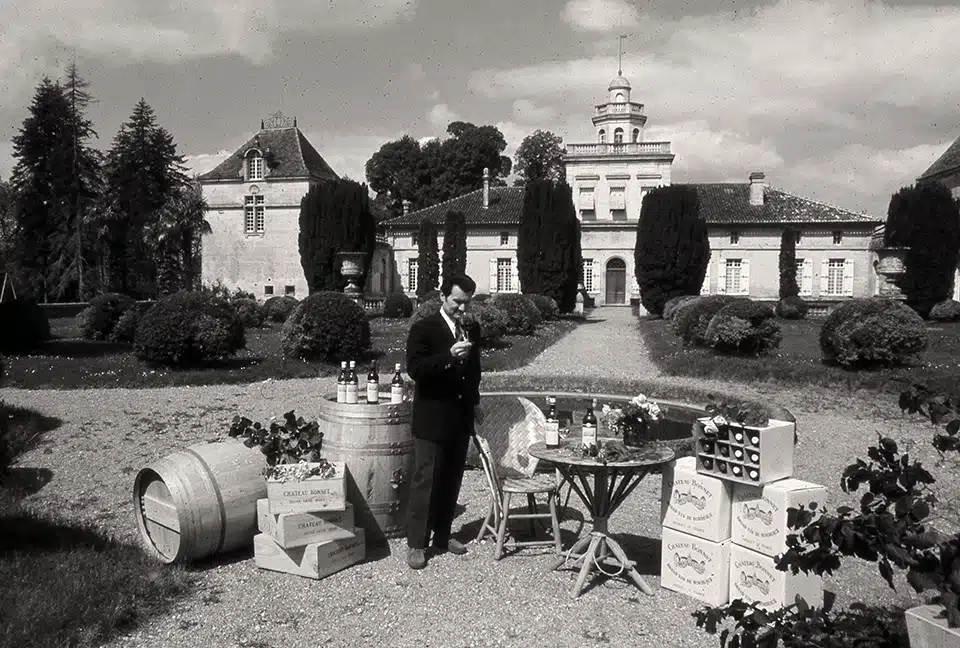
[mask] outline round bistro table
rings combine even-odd
[[[655,446],[637,451],[634,460],[604,463],[594,458],[581,456],[572,449],[580,444],[569,440],[557,448],[549,448],[541,441],[529,446],[528,452],[532,456],[552,464],[583,502],[591,514],[591,531],[579,540],[551,569],[557,570],[572,558],[574,567],[580,564],[579,576],[571,593],[573,598],[578,598],[593,566],[607,575],[627,574],[646,595],[653,595],[653,591],[635,568],[635,562],[628,559],[622,548],[608,533],[608,519],[650,472],[672,460],[676,454],[670,448]],[[601,567],[602,562],[617,571],[611,573]]]

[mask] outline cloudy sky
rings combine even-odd
[[[337,172],[361,180],[365,161],[385,142],[407,133],[419,138],[442,135],[449,120],[497,125],[507,138],[511,155],[524,136],[541,127],[570,142],[593,141],[592,106],[605,100],[607,83],[616,74],[618,35],[625,33],[623,70],[648,117],[646,139],[672,141],[675,182],[746,181],[750,171],[763,170],[772,186],[846,208],[884,216],[890,194],[916,179],[960,134],[960,8],[955,0],[568,0],[169,0],[0,0],[0,177],[7,178],[14,163],[10,141],[22,124],[34,89],[45,74],[57,78],[73,56],[97,101],[89,112],[105,149],[140,97],[146,98],[195,171],[206,171],[257,131],[260,119],[278,110],[298,118],[301,129]]]

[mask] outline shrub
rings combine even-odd
[[[411,316],[411,325],[424,318],[435,314],[440,311],[441,301],[438,293],[436,298],[427,300],[421,300]]]
[[[276,296],[271,297],[264,302],[263,307],[265,318],[278,323],[282,323],[286,321],[290,314],[296,307],[299,302],[295,297],[288,295]]]
[[[442,295],[439,289],[433,289],[428,291],[421,295],[418,295],[418,305],[428,301],[437,300],[442,300]]]
[[[207,291],[183,291],[161,298],[141,316],[134,342],[134,352],[137,357],[148,362],[171,366],[190,366],[231,355],[245,346],[244,328],[236,312],[231,306]]]
[[[947,299],[936,304],[931,310],[929,316],[931,320],[945,322],[952,322],[960,320],[960,302],[951,299]]]
[[[528,296],[540,313],[543,321],[549,321],[556,320],[559,314],[559,304],[551,297],[546,295],[534,294]]]
[[[789,296],[778,301],[775,310],[776,315],[784,319],[804,319],[809,309],[807,302],[798,296]]]
[[[698,302],[701,297],[694,297],[696,298],[680,302],[673,310],[671,318],[671,325],[674,331],[678,335],[683,335],[679,327],[681,324],[685,325],[685,323],[680,319],[683,312],[684,312],[690,307]]]
[[[668,299],[664,306],[662,315],[664,319],[672,319],[675,312],[682,305],[698,298],[700,296],[692,295],[680,295]]]
[[[746,298],[724,295],[709,295],[700,297],[677,314],[674,322],[676,331],[686,344],[702,345],[706,343],[706,334],[710,321],[717,312],[727,305],[736,301],[742,301]]]
[[[383,317],[394,318],[409,318],[413,311],[413,304],[411,299],[403,292],[396,292],[387,295],[384,302],[383,313]]]
[[[234,300],[232,304],[245,328],[258,328],[263,326],[266,315],[263,308],[255,298],[242,297]]]
[[[537,326],[543,321],[540,312],[529,297],[518,293],[502,293],[495,296],[490,302],[504,313],[506,324],[506,335],[530,335],[534,333]]]
[[[283,325],[281,333],[281,346],[286,357],[310,360],[333,360],[341,358],[354,358],[370,348],[370,325],[362,307],[340,292],[321,291],[310,295],[300,302]]]
[[[88,307],[84,308],[75,318],[82,338],[92,340],[105,340],[109,339],[122,315],[132,306],[136,303],[132,297],[118,293],[108,293],[94,297],[90,301]]]
[[[134,342],[139,323],[143,315],[148,309],[150,305],[135,303],[122,313],[109,337],[109,341],[131,344]]]
[[[483,293],[478,293],[473,296],[471,303],[482,303],[487,301],[490,299],[490,295]]]
[[[35,350],[50,338],[50,329],[48,320],[45,312],[32,298],[20,298],[11,301],[0,303],[0,352],[15,353],[29,352]]]
[[[766,304],[743,300],[730,303],[719,310],[710,321],[706,333],[707,344],[720,351],[748,354],[762,354],[778,347],[782,339],[780,327],[776,320],[773,308]]]
[[[905,305],[896,301],[877,298],[854,299],[835,308],[825,320],[820,333],[820,346],[824,361],[847,366],[892,365],[901,363],[926,348],[927,340],[923,321],[917,313]]]

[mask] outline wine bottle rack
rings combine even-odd
[[[768,427],[760,428],[731,424],[719,430],[716,439],[705,437],[703,431],[707,418],[701,418],[694,425],[694,436],[698,473],[735,482],[756,485],[762,485],[792,476],[794,457],[794,423],[770,419]]]

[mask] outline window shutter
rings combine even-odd
[[[800,294],[806,296],[812,295],[812,259],[804,259],[802,264],[800,288]]]
[[[726,276],[727,268],[725,259],[721,258],[719,261],[718,269],[717,294],[726,294]]]
[[[822,259],[820,266],[820,291],[819,295],[821,298],[827,295],[828,287],[829,261],[828,259]]]
[[[705,295],[710,294],[710,286],[712,262],[708,262],[704,279],[700,292],[701,295]]]
[[[846,296],[853,296],[854,277],[854,259],[846,259],[844,262],[843,287],[843,294]]]
[[[518,262],[516,257],[511,257],[511,282],[510,284],[511,292],[520,292],[520,284],[519,277]]]
[[[409,276],[409,259],[402,259],[400,266],[400,278],[401,288],[403,292],[409,292],[408,278]]]
[[[489,290],[488,294],[493,294],[497,292],[497,259],[493,258],[489,260]]]
[[[594,292],[598,292],[600,283],[600,264],[595,260],[592,265],[593,285],[592,287]]]
[[[741,272],[740,280],[741,294],[749,296],[750,292],[750,260],[745,258],[741,262],[740,274]]]

